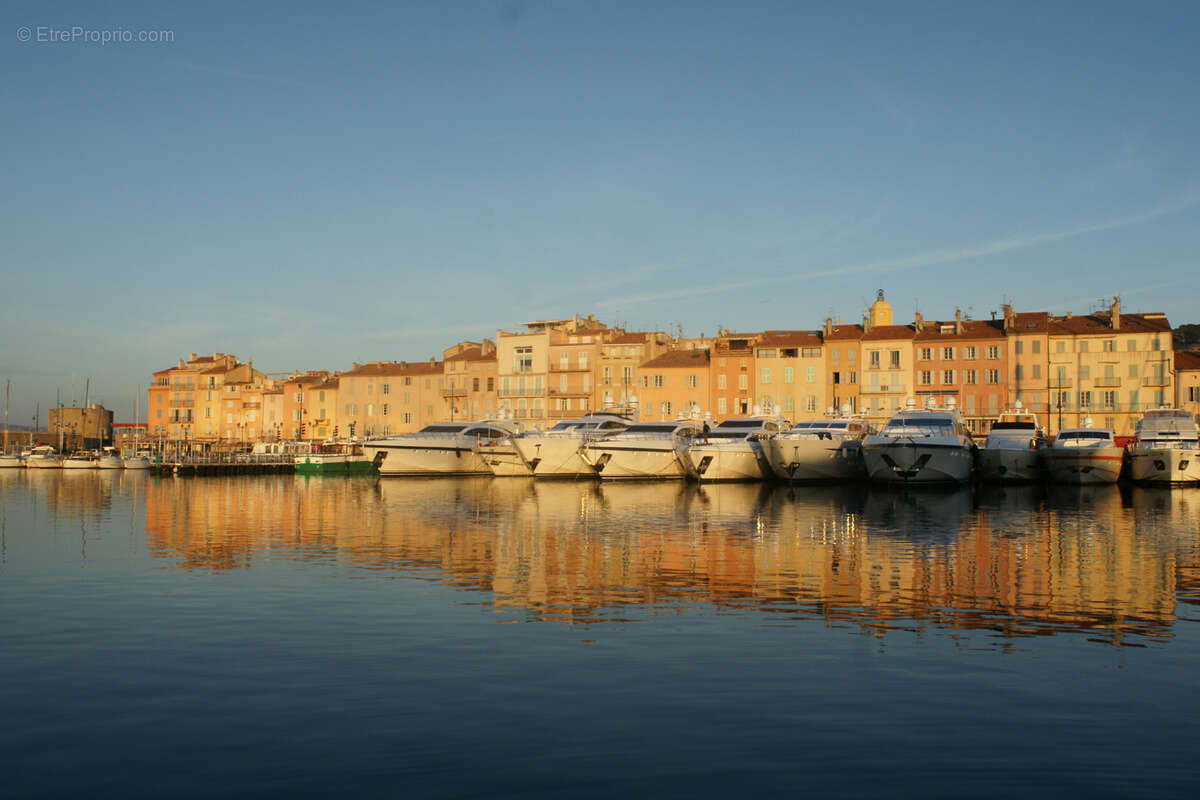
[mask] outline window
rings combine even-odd
[[[743,373],[738,375],[738,389],[744,390],[748,388],[748,379],[747,375]]]
[[[786,412],[795,412],[795,398],[790,395],[784,398],[783,409]]]
[[[585,352],[579,352],[577,361],[579,369],[588,369],[588,354]]]
[[[815,412],[817,409],[817,397],[814,395],[807,395],[805,398],[805,410],[809,412]]]
[[[841,383],[840,379],[841,373],[836,371],[831,373],[831,383],[837,385]]]
[[[920,372],[918,376],[920,385],[932,385],[933,381],[933,375],[932,371],[926,370]]]
[[[953,360],[955,356],[955,347],[942,347],[942,360]]]
[[[1080,365],[1079,370],[1079,376],[1081,380],[1090,380],[1090,365]]]
[[[672,403],[669,401],[661,401],[660,408],[661,414],[664,418],[669,417],[672,413]]]
[[[723,414],[727,413],[727,401],[725,397],[720,397],[717,404],[718,408],[718,414]]]
[[[784,368],[783,375],[783,382],[786,384],[790,384],[794,382],[794,368],[789,366]],[[814,368],[809,367],[809,371],[814,371]]]
[[[1020,339],[1014,342],[1014,352],[1019,355],[1023,353],[1023,343]]]
[[[771,369],[767,367],[762,368],[762,373],[761,382],[765,384],[771,383]]]
[[[559,391],[562,393],[566,393],[568,390],[568,376],[564,374],[565,375],[560,375],[559,386]]]
[[[385,403],[381,405],[382,416],[388,416],[390,409],[390,405]],[[323,418],[323,413],[322,416]]]
[[[835,347],[831,352],[831,364],[835,366],[839,365],[840,351]]]
[[[472,379],[472,392],[479,392],[480,386],[480,379],[477,377]]]
[[[1127,342],[1127,351],[1132,352],[1137,351],[1136,340],[1130,338]]]
[[[1041,379],[1041,364],[1033,364],[1032,367],[1032,377],[1035,379]]]
[[[366,416],[371,417],[375,416],[375,404],[367,404],[366,409]]]
[[[1056,353],[1066,353],[1065,341],[1060,340],[1056,342]]]
[[[1137,378],[1139,375],[1139,368],[1138,364],[1134,363],[1129,365],[1128,376],[1131,378]]]
[[[987,359],[1000,359],[1000,347],[994,345],[987,347],[985,353]]]
[[[611,375],[611,367],[606,366],[602,368],[602,377],[601,384],[606,386],[612,384]]]
[[[991,369],[985,371],[985,381],[989,384],[1000,384],[1000,370]]]
[[[390,394],[390,383],[383,383],[381,388],[381,392],[384,396]],[[323,390],[320,394],[320,399],[324,401],[324,393]]]
[[[1040,340],[1034,340],[1032,343],[1032,352],[1035,354],[1039,354],[1041,351],[1041,346]]]
[[[694,374],[691,374],[686,377],[685,385],[689,388],[698,388],[698,376]]]
[[[1081,391],[1079,394],[1079,405],[1080,409],[1087,409],[1091,408],[1091,391]]]
[[[773,358],[777,357],[777,349],[758,349],[758,358]]]
[[[933,352],[932,348],[921,348],[919,352],[919,360],[932,360],[933,356]]]
[[[801,352],[802,357],[807,358],[819,358],[821,355],[821,348],[803,348]],[[793,355],[795,355],[793,350]]]
[[[869,353],[869,367],[873,369],[879,369],[881,365],[881,353],[877,350],[871,350]]]
[[[1129,410],[1132,411],[1140,410],[1139,395],[1139,390],[1131,390],[1129,393]]]
[[[559,370],[565,370],[569,369],[569,355],[566,353],[561,353],[559,360]]]
[[[1053,393],[1055,408],[1064,409],[1069,409],[1071,406],[1071,392],[1062,391]]]
[[[486,391],[490,392],[494,391],[494,377],[488,377],[486,385],[487,387]]]
[[[1089,352],[1089,342],[1086,340],[1080,340],[1078,343],[1078,353],[1085,353]]]
[[[973,385],[978,383],[978,370],[964,370],[963,375],[964,383],[966,384]]]
[[[1200,402],[1200,386],[1191,386],[1187,388],[1187,398],[1188,402]]]
[[[847,383],[853,384],[857,383],[857,372],[852,371],[847,373]]]
[[[622,369],[622,385],[629,386],[633,385],[632,366],[624,366]]]
[[[856,350],[853,348],[848,348],[847,355],[847,360],[849,364],[855,363],[856,355]]]
[[[952,385],[956,383],[955,378],[955,370],[942,370],[942,385]]]
[[[1104,340],[1102,343],[1102,352],[1116,352],[1116,346],[1115,340],[1109,340]]]
[[[653,385],[656,387],[665,387],[665,377],[663,374],[653,375]]]
[[[514,349],[514,372],[527,372],[532,371],[532,347],[519,347]]]
[[[1108,410],[1112,410],[1116,408],[1117,400],[1117,392],[1113,391],[1105,391],[1101,393],[1101,408]]]
[[[1023,365],[1018,364],[1015,368],[1015,378],[1019,381],[1023,379],[1024,375]]]
[[[723,373],[718,375],[717,382],[719,390],[725,390],[727,387],[727,376]]]
[[[889,350],[889,369],[900,369],[900,350]]]
[[[1159,337],[1155,336],[1151,343],[1151,350],[1156,351],[1161,350],[1161,343]]]
[[[303,395],[300,391],[294,394],[294,401],[297,403],[303,403]]]
[[[816,367],[808,367],[806,370],[806,382],[811,384],[816,382]]]

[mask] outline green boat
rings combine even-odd
[[[294,469],[297,474],[314,475],[352,475],[371,474],[377,472],[377,467],[363,452],[361,446],[338,443],[314,446],[313,451],[305,454],[297,454],[294,458]]]

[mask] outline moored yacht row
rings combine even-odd
[[[517,420],[506,418],[430,425],[416,433],[368,441],[362,451],[384,476],[477,475],[617,479],[689,479],[701,482],[775,480],[794,482],[869,480],[893,485],[961,484],[975,478],[992,481],[1049,481],[1077,484],[1116,482],[1126,464],[1134,481],[1200,484],[1196,423],[1184,412],[1172,409],[1148,411],[1138,427],[1138,436],[1127,450],[1119,445],[1112,431],[1092,427],[1088,419],[1083,427],[1066,429],[1050,442],[1033,414],[1017,405],[997,418],[983,446],[977,445],[951,400],[941,409],[930,400],[920,409],[911,398],[879,431],[844,407],[839,415],[830,410],[826,419],[789,424],[777,415],[734,417],[714,426],[696,417],[657,422],[637,422],[630,413],[597,412],[559,423],[548,430],[524,430]]]

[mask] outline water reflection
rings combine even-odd
[[[711,609],[792,624],[814,619],[883,637],[890,630],[983,629],[1002,640],[1071,631],[1113,644],[1142,644],[1171,637],[1178,600],[1186,609],[1200,604],[1200,492],[1112,487],[1004,487],[917,492],[877,491],[858,486],[806,488],[639,483],[607,485],[591,482],[473,479],[392,480],[253,477],[206,480],[158,478],[138,473],[19,472],[0,475],[7,496],[18,486],[28,489],[54,519],[79,518],[82,529],[104,517],[115,503],[144,509],[145,536],[151,556],[183,569],[232,570],[281,559],[432,580],[491,593],[489,601],[506,621],[526,619],[594,624]]]

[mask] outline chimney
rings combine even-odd
[[[923,331],[924,323],[923,317],[920,312],[915,312],[914,317],[914,326],[916,331],[919,332]]]
[[[963,328],[962,313],[960,308],[956,308],[955,321],[955,334],[960,336],[963,332]]]
[[[1111,326],[1113,330],[1120,330],[1120,296],[1114,296],[1111,308]]]
[[[486,356],[495,352],[495,344],[491,339],[484,338],[481,343],[481,355]]]
[[[1002,307],[1004,320],[1003,325],[1003,329],[1007,334],[1011,328],[1015,328],[1015,313],[1011,303],[1005,303]]]
[[[197,353],[192,352],[194,353],[190,353],[189,360],[190,361],[195,361],[197,358]]]
[[[862,320],[862,326],[865,333],[870,331],[872,326],[871,318],[869,314],[864,314]]]
[[[829,337],[832,332],[832,318],[828,316],[825,320],[823,328],[823,333],[825,337]]]

